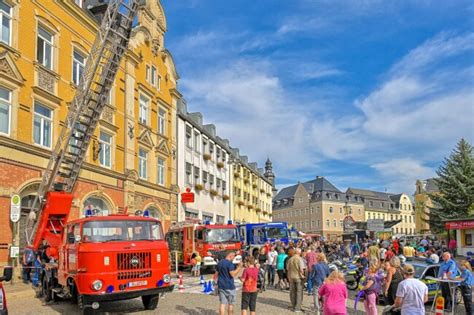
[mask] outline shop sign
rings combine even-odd
[[[447,222],[446,221],[445,226],[447,230],[456,229],[474,229],[474,220],[470,221],[463,221],[451,222]]]
[[[186,192],[181,193],[181,202],[184,203],[194,203],[194,193],[188,188],[187,187]]]
[[[383,232],[385,229],[384,224],[384,220],[382,219],[370,219],[368,220],[367,221],[367,230],[373,232]]]

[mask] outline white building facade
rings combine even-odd
[[[208,220],[217,223],[224,223],[231,219],[231,205],[230,194],[232,165],[229,163],[230,157],[229,141],[216,136],[215,126],[211,124],[203,125],[202,113],[188,113],[186,104],[181,99],[178,103],[177,133],[178,137],[177,154],[177,181],[181,194],[188,188],[195,194],[194,203],[183,203],[179,200],[177,222],[189,219],[199,219],[204,221]]]

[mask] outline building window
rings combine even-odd
[[[328,218],[326,221],[326,226],[329,227],[330,225],[330,221]]]
[[[74,50],[73,53],[73,66],[72,80],[75,85],[79,85],[80,79],[82,76],[85,66],[86,59],[83,55],[78,52]]]
[[[40,103],[35,103],[34,114],[34,142],[39,145],[49,148],[51,147],[52,137],[52,110],[46,107],[39,104]]]
[[[186,176],[186,183],[190,185],[191,183],[192,185],[192,165],[190,163],[186,162],[185,166]]]
[[[216,187],[218,190],[221,186],[221,180],[222,179],[218,178],[216,180]]]
[[[0,87],[0,133],[6,134],[9,135],[10,131],[10,123],[11,103],[11,91],[8,90],[2,87]]]
[[[99,144],[100,148],[99,155],[99,161],[100,165],[109,168],[111,167],[111,152],[112,140],[112,136],[102,131],[101,130],[99,137]]]
[[[37,45],[37,61],[42,65],[48,69],[52,70],[53,44],[53,36],[50,32],[46,31],[43,27],[39,26],[38,28]]]
[[[139,122],[146,125],[148,124],[148,117],[149,105],[150,101],[149,98],[142,94],[141,93],[139,100]]]
[[[208,153],[206,152],[207,146],[207,140],[203,138],[202,145],[202,153],[204,154]]]
[[[186,145],[190,148],[192,148],[192,130],[191,126],[186,125]]]
[[[157,76],[157,70],[155,66],[151,66],[150,79],[150,83],[154,86],[156,86]]]
[[[210,153],[211,157],[214,152],[214,144],[210,142],[209,145],[209,155]]]
[[[333,220],[333,226],[336,227],[337,227],[337,220]]]
[[[194,134],[194,148],[196,152],[200,152],[200,147],[199,134],[200,133],[196,132]]]
[[[333,213],[333,207],[330,207],[329,209],[329,213]]]
[[[225,151],[222,151],[222,161],[225,162],[226,160],[226,155]]]
[[[219,148],[217,148],[216,151],[216,160],[219,160],[220,158],[221,153],[221,149]]]
[[[147,179],[147,157],[148,153],[144,150],[143,149],[139,149],[139,177],[143,179]]]
[[[341,227],[343,227],[343,220],[339,220],[341,221],[339,222]]]
[[[320,220],[317,220],[317,227],[320,227]]]
[[[214,175],[210,174],[209,175],[209,184],[211,189],[213,188],[214,184]]]
[[[157,181],[159,185],[165,185],[165,160],[161,158],[158,158],[158,174]]]
[[[222,190],[224,194],[226,190],[226,185],[227,185],[226,181],[223,180],[222,183]]]
[[[165,135],[166,127],[165,129],[166,123],[166,111],[160,108],[159,110],[158,117],[158,131],[161,135]]]
[[[203,170],[202,173],[202,180],[204,184],[207,183],[208,174],[207,172]]]
[[[1,41],[2,41],[7,44],[10,45],[11,30],[11,19],[12,7],[6,3],[5,2],[4,0],[0,0],[0,10],[1,16],[0,14],[1,22]]]
[[[340,209],[340,214],[344,213],[343,212],[342,206]]]
[[[373,201],[369,201],[369,206],[373,207],[371,206],[373,206]]]
[[[197,183],[199,182],[200,172],[200,168],[196,166],[194,166],[194,176],[196,180],[196,184]]]

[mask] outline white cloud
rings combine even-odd
[[[391,159],[371,166],[380,173],[380,177],[385,181],[388,191],[393,192],[404,192],[410,195],[414,192],[416,179],[426,179],[435,176],[435,172],[432,168],[425,166],[419,161],[409,158],[399,158],[395,159]]]

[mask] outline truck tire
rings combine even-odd
[[[142,296],[142,301],[145,309],[148,310],[152,310],[156,309],[159,301],[159,295],[157,294],[155,295],[150,295]]]

